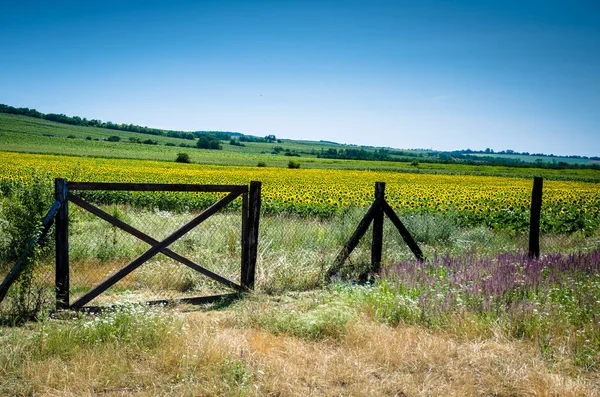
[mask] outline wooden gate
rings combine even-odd
[[[215,185],[104,183],[69,182],[65,179],[55,179],[55,198],[60,204],[56,217],[56,295],[57,309],[81,309],[92,300],[156,255],[161,253],[234,290],[236,294],[254,288],[254,281],[257,252],[258,231],[261,201],[261,182],[253,181],[249,185]],[[69,201],[150,245],[148,250],[86,293],[74,302],[70,304],[69,287],[69,248],[68,235]],[[224,192],[228,194],[161,241],[155,239],[84,200],[71,191],[88,191],[187,192]],[[215,273],[172,251],[167,247],[240,196],[242,196],[241,265],[240,285]],[[199,297],[178,300],[190,303],[202,303],[221,299],[224,295]]]

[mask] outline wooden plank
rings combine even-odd
[[[382,256],[383,234],[384,213],[380,204],[374,214],[373,223],[373,229],[371,253],[371,271],[375,273],[379,272],[381,266]],[[385,199],[385,182],[376,182],[375,187],[375,200],[380,202]]]
[[[128,233],[129,233],[152,246],[159,244],[159,241],[153,238],[133,227],[110,215],[102,210],[83,200],[79,197],[71,193],[69,193],[68,199],[72,202],[116,227]],[[242,290],[241,286],[207,269],[184,257],[167,248],[166,248],[160,252],[171,258],[189,267],[226,286],[238,290]]]
[[[176,300],[160,300],[150,301],[146,304],[153,305],[158,305],[181,304],[189,304],[196,305],[207,304],[216,302],[221,301],[232,301],[240,298],[241,294],[237,293],[233,293],[229,294],[225,294],[209,296],[196,297],[175,299]]]
[[[162,241],[155,245],[147,251],[83,296],[72,305],[72,308],[76,309],[80,308],[103,292],[151,258],[163,250],[171,244],[231,202],[241,194],[239,193],[231,193],[207,209],[195,218],[170,235]]]
[[[147,184],[125,183],[108,183],[100,182],[96,183],[90,182],[69,182],[68,185],[69,190],[102,190],[125,191],[168,191],[191,192],[222,192],[243,193],[248,192],[248,185],[207,185],[185,184]]]
[[[348,257],[358,244],[361,238],[363,237],[374,218],[376,212],[381,202],[375,201],[360,222],[357,228],[346,244],[338,254],[332,266],[328,272],[328,277],[335,275],[341,268]]]
[[[243,286],[248,289],[253,289],[255,282],[255,271],[257,259],[258,246],[259,230],[261,203],[261,189],[262,185],[260,181],[251,181],[250,185],[249,198],[248,225],[248,261]]]
[[[56,237],[55,242],[56,254],[55,284],[56,310],[68,309],[69,305],[69,261],[68,238],[68,203],[67,198],[68,194],[67,179],[56,178],[55,181],[55,200],[62,203],[56,215],[56,228],[55,233]]]
[[[241,297],[242,295],[238,293],[232,293],[230,294],[225,294],[209,296],[196,297],[167,300],[156,300],[145,302],[143,304],[152,305],[160,305],[183,304],[191,304],[196,305],[212,303],[221,301],[230,302]],[[107,310],[112,310],[120,305],[109,305],[107,306],[84,306],[78,309],[83,312],[90,313],[100,313]]]
[[[529,253],[528,251],[529,258],[539,258],[540,254],[540,222],[542,201],[543,185],[543,177],[534,177],[534,181],[532,191],[532,195],[530,217]]]
[[[41,229],[40,227],[29,241],[27,246],[17,262],[0,285],[0,303],[2,302],[11,286],[18,278],[23,270],[26,259],[37,244],[42,244],[45,240],[52,225],[53,225],[56,214],[61,207],[61,203],[58,201],[54,201],[49,211],[42,221]]]
[[[385,213],[393,223],[398,230],[404,240],[414,254],[418,261],[422,262],[424,259],[423,253],[416,242],[412,237],[409,232],[402,223],[393,210],[384,199],[382,202],[382,207]]]

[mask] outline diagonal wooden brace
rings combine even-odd
[[[110,277],[101,283],[93,289],[84,295],[70,306],[74,309],[79,309],[137,268],[157,254],[163,251],[171,244],[231,202],[239,196],[242,192],[233,192],[220,200],[204,211],[195,218],[167,237],[162,241],[155,244],[147,251]]]
[[[359,242],[366,232],[380,207],[380,201],[376,200],[369,209],[359,224],[356,230],[347,243],[338,254],[333,264],[329,270],[327,276],[331,277],[337,273],[342,267],[344,263],[354,249],[355,249]]]
[[[153,246],[157,245],[160,242],[133,227],[110,215],[99,208],[85,201],[79,197],[70,193],[68,199],[75,204],[124,231]],[[242,290],[241,286],[199,265],[167,248],[160,252],[171,258],[189,267],[226,286],[238,290]]]
[[[60,201],[55,201],[42,222],[41,228],[37,230],[34,236],[30,240],[26,248],[15,265],[10,271],[4,280],[0,285],[0,303],[2,302],[12,284],[16,281],[23,270],[23,267],[27,257],[36,244],[41,244],[45,239],[54,221],[54,218],[61,205]]]
[[[399,232],[405,242],[409,247],[419,262],[424,262],[424,257],[422,252],[418,245],[409,232],[400,220],[393,210],[384,199],[381,203],[384,212],[392,222]]]

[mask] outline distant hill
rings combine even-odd
[[[352,145],[323,140],[318,141],[287,140],[270,135],[263,137],[247,135],[240,132],[218,131],[188,131],[166,130],[130,124],[119,124],[111,122],[52,113],[44,114],[34,109],[13,107],[8,105],[0,104],[0,114],[22,116],[70,126],[95,129],[120,131],[124,133],[153,135],[152,138],[137,138],[130,136],[123,137],[131,142],[136,142],[171,146],[190,147],[194,146],[194,141],[203,135],[210,134],[222,141],[229,141],[236,146],[235,151],[242,153],[262,153],[283,154],[287,156],[305,156],[336,160],[387,161],[408,162],[416,166],[420,163],[460,164],[479,165],[492,165],[529,168],[536,167],[557,169],[587,167],[596,169],[599,167],[600,157],[572,156],[557,156],[540,153],[521,153],[510,150],[495,152],[490,149],[479,151],[469,149],[453,151],[440,151],[428,149],[399,149]],[[13,130],[27,133],[27,121],[13,119],[2,122],[6,131]],[[44,136],[52,135],[53,131],[47,131],[48,125],[42,126],[38,124],[36,128]],[[91,130],[87,132],[79,130],[76,134],[65,132],[65,136],[70,135],[91,134]],[[94,132],[92,139],[108,140],[108,137],[96,137]],[[172,138],[178,141],[163,141],[168,138]],[[10,141],[14,143],[14,136]]]
[[[70,125],[101,128],[152,135],[173,137],[192,140],[206,134],[222,135],[238,137],[244,135],[238,132],[220,131],[187,131],[165,130],[130,124],[119,124],[109,121],[105,122],[95,119],[88,119],[75,116],[67,116],[63,114],[56,114],[52,113],[44,114],[34,109],[24,108],[17,108],[4,104],[0,104],[0,113],[22,115]]]

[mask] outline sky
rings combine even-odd
[[[273,134],[280,138],[335,141],[342,143],[410,149],[420,148],[442,150],[474,149],[510,150],[562,155],[600,156],[600,1],[465,1],[331,1],[327,0],[275,1],[187,1],[171,0],[35,1],[1,2],[0,21],[0,103],[54,113],[167,129],[232,131],[259,136]]]

